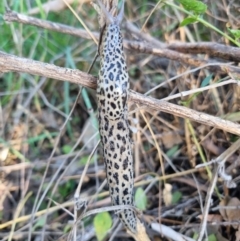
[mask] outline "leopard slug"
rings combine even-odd
[[[103,154],[111,199],[113,205],[133,205],[133,188],[134,184],[133,163],[133,159],[131,147],[130,132],[128,124],[128,111],[127,104],[129,84],[129,78],[123,50],[122,36],[119,25],[123,18],[124,2],[118,16],[116,17],[111,16],[99,0],[98,3],[106,19],[106,25],[102,33],[99,49],[100,61],[100,68],[97,89],[98,117],[99,121],[99,129],[103,150]],[[121,221],[132,233],[136,233],[137,219],[135,212],[131,209],[125,209],[118,212],[118,215]]]

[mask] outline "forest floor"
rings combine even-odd
[[[185,0],[158,2],[154,0],[133,1],[125,0],[125,16],[121,27],[124,38],[124,50],[128,68],[131,92],[128,103],[130,124],[137,130],[131,134],[133,143],[135,186],[134,202],[151,240],[177,240],[240,241],[240,177],[240,123],[240,88],[238,82],[240,75],[240,41],[240,2],[227,0],[198,2]],[[86,74],[97,52],[97,45],[85,28],[62,0],[46,1],[4,1],[0,2],[0,240],[133,240],[121,224],[111,208],[101,144],[99,144],[95,82],[99,69],[99,58],[88,75],[75,81],[70,71],[62,71],[57,78],[57,67],[77,69]],[[99,28],[96,11],[88,0],[80,1],[64,0],[70,4],[94,37],[98,38]],[[41,66],[34,62],[26,62],[23,58],[51,64],[41,71]],[[63,25],[47,24],[46,20]],[[76,211],[76,204],[81,208]],[[81,190],[77,189],[80,182]],[[34,69],[31,64],[36,64]]]

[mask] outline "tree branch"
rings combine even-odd
[[[0,72],[4,73],[11,72],[20,72],[32,74],[63,81],[67,81],[75,84],[79,84],[89,88],[96,89],[97,83],[96,84],[97,78],[83,72],[82,71],[59,67],[54,65],[19,57],[5,53],[0,51]],[[220,118],[192,110],[188,108],[152,98],[135,92],[130,90],[129,100],[137,104],[139,104],[158,111],[163,111],[183,118],[187,118],[193,121],[217,128],[240,136],[240,125]]]
[[[215,57],[231,61],[240,62],[240,50],[238,47],[226,46],[226,45],[213,42],[207,42],[187,43],[179,42],[167,44],[162,42],[148,34],[141,31],[133,24],[130,22],[126,22],[125,25],[126,29],[132,33],[139,38],[152,44],[150,45],[158,48],[167,49],[183,53],[194,54],[206,54],[210,56],[211,57]]]
[[[78,28],[70,27],[70,26],[45,20],[40,19],[22,14],[17,13],[10,10],[7,10],[3,17],[3,19],[7,22],[16,22],[28,25],[30,25],[38,27],[45,29],[71,35],[74,36],[81,37],[87,39],[91,39],[91,38],[87,32],[88,31]],[[99,33],[93,32],[91,33],[97,38],[99,37]]]
[[[143,39],[147,40],[147,43],[143,42],[135,41],[124,40],[123,44],[125,48],[138,52],[150,54],[157,56],[162,57],[192,66],[198,67],[203,65],[207,65],[215,62],[206,60],[181,53],[170,49],[174,46],[169,44],[169,50],[167,45],[160,42],[151,37],[149,37],[138,30],[136,27],[129,23],[127,23],[126,26],[129,30],[135,33],[135,34],[142,35]],[[63,24],[55,23],[50,21],[39,19],[25,15],[10,11],[7,11],[4,15],[4,20],[10,22],[17,22],[29,25],[40,27],[46,29],[84,38],[91,39],[89,35],[86,30],[70,27]],[[231,72],[240,75],[240,68],[233,66],[210,65],[206,67],[212,72],[225,73]],[[221,45],[221,48],[221,49],[226,49],[222,56],[223,57],[227,58],[227,52],[231,53],[231,56],[229,56],[229,59],[233,59],[233,53],[238,54],[240,59],[240,50],[236,51],[237,48]],[[218,54],[217,50],[220,46],[219,44],[214,48],[212,49],[211,53],[218,57],[222,57]],[[93,35],[97,38],[99,37],[99,33],[93,32]],[[182,46],[182,53],[184,48]],[[205,49],[205,53],[207,53]],[[180,50],[180,48],[177,49]]]
[[[213,42],[208,42],[188,43],[180,43],[176,42],[178,43],[172,43],[166,46],[169,49],[177,51],[182,53],[197,54],[206,54],[212,57],[215,57],[223,59],[230,61],[240,62],[240,48],[238,47],[227,46],[225,45]]]

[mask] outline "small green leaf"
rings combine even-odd
[[[240,30],[236,30],[228,28],[228,31],[236,38],[234,39],[239,39],[240,37]]]
[[[172,195],[172,204],[177,204],[182,197],[182,193],[179,191],[175,191]]]
[[[146,210],[147,202],[147,198],[145,193],[143,189],[141,188],[137,188],[135,195],[135,203],[137,208],[141,210]]]
[[[83,156],[79,161],[79,165],[81,166],[85,166],[89,158],[89,156]],[[94,158],[91,158],[90,163],[91,164],[95,163],[94,162]]]
[[[72,225],[70,224],[66,224],[68,225],[64,225],[63,233],[65,234],[69,232],[72,228]]]
[[[101,212],[103,213],[98,213],[94,218],[94,226],[97,238],[98,241],[102,241],[105,237],[109,229],[111,228],[112,224],[112,219],[109,213],[107,212]]]
[[[211,74],[208,76],[202,81],[201,86],[201,87],[205,87],[205,86],[209,85],[210,80],[211,80],[213,75]]]
[[[37,229],[38,228],[42,228],[46,223],[46,218],[44,217],[40,218],[39,218],[35,225],[33,227],[33,231]]]
[[[168,150],[166,154],[169,158],[173,157],[176,152],[178,151],[179,147],[180,146],[176,145],[172,147],[172,148]]]
[[[68,181],[62,185],[59,186],[58,189],[59,194],[63,197],[65,197],[69,195],[69,193],[73,192],[75,187],[75,182],[74,180],[70,180]]]
[[[210,234],[208,237],[208,241],[217,241],[217,239],[215,235],[216,234]]]
[[[197,22],[197,19],[194,17],[189,17],[185,18],[180,24],[180,27],[187,26],[185,25],[191,24]]]
[[[62,148],[62,152],[65,154],[69,154],[71,152],[72,146],[68,145],[64,145]]]
[[[207,239],[204,240],[211,241],[218,241],[215,235],[216,234],[210,234]],[[193,239],[196,240],[197,240],[199,234],[195,232],[193,236]]]
[[[194,232],[193,237],[194,240],[197,240],[198,236],[198,233]]]
[[[178,0],[187,11],[192,11],[194,14],[199,15],[205,13],[207,9],[207,5],[200,1],[194,0]]]

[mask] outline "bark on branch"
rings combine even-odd
[[[0,51],[0,73],[15,72],[19,72],[42,76],[48,78],[64,81],[67,81],[71,83],[82,85],[89,88],[96,89],[96,77],[85,73],[79,70],[75,70],[56,66],[55,65],[41,62],[19,57],[5,53]],[[233,122],[221,119],[221,118],[202,113],[188,108],[152,98],[135,92],[130,90],[129,100],[137,104],[142,105],[155,110],[169,113],[183,118],[187,118],[193,121],[224,130],[225,131],[238,135],[240,135],[240,125]]]
[[[124,47],[130,50],[134,51],[138,53],[142,53],[151,54],[156,56],[163,57],[186,64],[191,66],[198,67],[210,64],[215,62],[207,60],[189,55],[183,54],[186,53],[194,53],[190,51],[190,50],[194,51],[194,46],[189,45],[189,52],[186,47],[184,49],[184,44],[180,45],[183,47],[177,47],[176,48],[177,44],[166,45],[155,39],[141,32],[134,26],[130,23],[126,23],[126,27],[132,32],[140,37],[147,42],[140,42],[134,41],[124,40]],[[56,23],[49,21],[36,18],[10,11],[7,11],[4,15],[4,20],[8,22],[17,22],[21,23],[35,26],[50,30],[59,32],[88,39],[92,39],[89,35],[85,30],[72,27],[62,24]],[[234,53],[236,57],[235,60],[236,62],[240,57],[240,52],[238,48],[217,44],[213,46],[211,42],[210,44],[205,44],[205,48],[197,48],[198,52],[197,53],[201,53],[210,54],[217,57],[227,59],[234,60]],[[231,72],[240,75],[240,68],[233,66],[210,65],[206,67],[213,72],[223,73],[227,73]],[[99,35],[97,32],[92,32],[93,36],[98,39]],[[222,55],[219,54],[219,50],[220,46],[224,51]],[[184,53],[178,53],[183,51]],[[178,50],[178,52],[173,50]],[[208,48],[209,53],[207,51]]]

